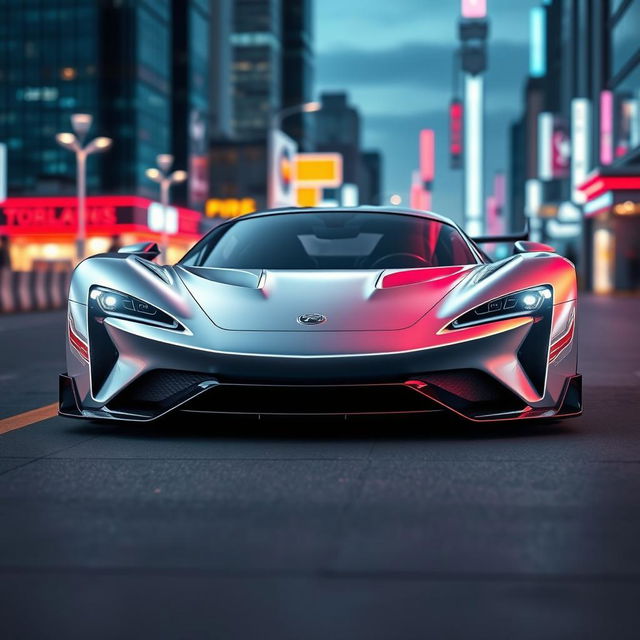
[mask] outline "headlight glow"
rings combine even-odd
[[[102,315],[110,317],[120,317],[172,329],[182,329],[181,325],[171,316],[150,304],[129,295],[102,287],[94,287],[90,293],[90,306],[93,314]]]
[[[105,309],[110,310],[115,310],[118,301],[116,297],[110,294],[105,294],[107,295],[102,295],[98,298],[101,304]]]
[[[547,286],[541,286],[510,294],[483,304],[461,315],[449,325],[449,329],[456,329],[507,318],[530,315],[535,312],[541,312],[552,305],[552,289]]]

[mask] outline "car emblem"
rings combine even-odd
[[[317,325],[322,323],[327,320],[326,316],[318,313],[309,313],[298,316],[297,321],[299,324],[306,325]]]

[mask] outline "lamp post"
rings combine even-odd
[[[73,132],[66,132],[58,133],[55,137],[57,143],[62,147],[75,153],[76,159],[76,170],[78,209],[76,249],[76,256],[79,261],[85,258],[86,232],[86,161],[88,156],[94,153],[103,152],[107,150],[112,146],[113,140],[107,137],[97,137],[85,145],[85,140],[93,121],[92,115],[79,113],[71,115],[71,121]]]
[[[294,115],[302,113],[309,113],[316,112],[322,109],[322,104],[317,101],[311,101],[284,108],[274,112],[270,119],[270,126],[268,134],[267,147],[267,198],[268,206],[271,207],[274,196],[272,192],[273,187],[272,182],[272,177],[274,170],[274,142],[275,132],[280,130],[284,120]]]
[[[311,101],[284,108],[274,113],[271,118],[271,127],[274,131],[280,129],[284,120],[294,115],[302,113],[309,113],[316,112],[322,109],[322,104],[317,101]]]
[[[167,261],[168,239],[167,229],[168,219],[169,196],[170,188],[173,184],[181,183],[187,180],[188,175],[186,171],[180,170],[169,172],[173,164],[174,158],[172,154],[159,154],[156,158],[157,167],[153,168],[148,168],[145,173],[146,177],[160,185],[161,202],[163,214],[163,220],[161,240],[161,249],[165,262]]]

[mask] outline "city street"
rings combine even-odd
[[[423,419],[277,420],[223,420],[188,424],[183,416],[164,426],[109,426],[54,417],[0,435],[0,625],[2,638],[192,638],[196,637],[327,638],[636,638],[640,587],[640,342],[637,330],[640,298],[584,297],[581,304],[580,328],[586,409],[583,418],[544,424],[490,425],[430,424]],[[64,313],[0,316],[0,420],[56,402],[57,373],[63,370]]]

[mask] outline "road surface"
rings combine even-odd
[[[191,427],[183,418],[163,427],[104,426],[48,416],[56,395],[57,373],[63,370],[64,315],[58,312],[0,317],[0,432],[0,504],[0,638],[381,638],[638,638],[640,605],[640,298],[583,298],[580,327],[586,408],[583,418],[544,425],[460,426],[415,419],[339,420],[213,420]]]

